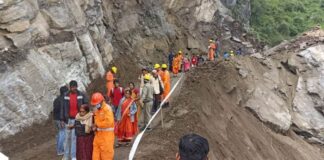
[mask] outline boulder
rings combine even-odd
[[[35,17],[36,13],[35,9],[26,1],[21,1],[23,2],[18,3],[7,8],[3,10],[0,10],[0,23],[10,23],[16,20],[21,19],[25,19],[29,20]]]
[[[1,29],[5,29],[10,32],[20,32],[24,31],[29,28],[30,25],[29,20],[23,19],[25,20],[19,20],[12,23],[8,25],[7,24],[1,25],[0,26]]]
[[[239,73],[242,78],[246,78],[248,75],[248,71],[246,69],[240,68],[239,71]]]
[[[258,59],[262,59],[261,60],[265,59],[265,57],[259,53],[253,53],[255,54],[251,54],[250,56]]]
[[[119,33],[130,31],[132,29],[136,28],[139,23],[139,18],[137,14],[132,14],[130,15],[125,15],[117,21],[117,27],[118,25],[117,29]]]
[[[245,106],[251,110],[260,120],[267,124],[269,124],[272,129],[276,131],[283,132],[287,131],[292,123],[292,118],[287,107],[286,106],[285,101],[278,96],[269,89],[261,86],[257,86],[254,91],[252,96],[247,102]]]
[[[324,116],[320,113],[314,108],[314,103],[311,96],[307,94],[305,82],[301,76],[298,81],[298,83],[295,96],[293,100],[293,121],[297,126],[303,130],[309,131],[310,132],[314,134],[312,135],[316,137],[317,133],[324,135]],[[318,137],[323,139],[324,137]]]
[[[299,69],[298,64],[295,58],[297,58],[295,56],[291,56],[287,61],[287,66],[290,71],[295,74],[297,74],[298,69],[298,67]]]
[[[15,33],[7,34],[6,37],[12,40],[14,45],[19,48],[21,48],[31,43],[31,32],[28,30],[24,31],[26,32],[20,33]]]
[[[324,49],[324,45],[316,45],[318,46],[311,47],[297,54],[300,56],[304,58],[307,62],[309,64],[315,67],[319,67],[319,66],[323,65],[324,59],[324,55],[323,53]]]
[[[32,34],[31,32],[33,39],[39,40],[37,39],[45,39],[49,37],[49,24],[48,26],[47,22],[41,13],[39,13],[33,21],[30,27],[31,31],[32,29]]]
[[[195,49],[200,48],[200,46],[199,42],[195,39],[193,37],[189,36],[187,40],[188,42],[188,44],[187,45],[189,49]]]
[[[105,73],[105,71],[102,60],[102,56],[100,54],[98,50],[94,45],[88,32],[83,34],[78,36],[77,38],[87,62],[88,68],[90,68],[89,73],[90,71],[90,77],[93,79],[95,79],[104,75]]]
[[[233,41],[238,43],[242,43],[242,41],[237,37],[232,36],[231,39]]]
[[[9,40],[3,36],[0,35],[0,50],[4,49],[5,48],[9,48],[11,44]]]
[[[48,19],[50,27],[59,29],[70,28],[74,25],[74,19],[69,11],[66,7],[64,3],[59,4],[61,5],[53,5],[48,8],[44,9],[41,10],[44,16]]]
[[[215,12],[218,10],[217,2],[216,1],[202,0],[201,5],[197,6],[194,14],[197,21],[206,22],[211,22],[213,20]]]

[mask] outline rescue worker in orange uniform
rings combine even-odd
[[[107,92],[107,96],[110,97],[112,87],[113,89],[114,87],[115,74],[117,73],[117,69],[114,65],[114,68],[113,66],[109,72],[107,72],[106,77],[106,82],[107,80],[106,84]]]
[[[163,77],[163,73],[164,73],[161,69],[161,68],[160,64],[155,64],[154,67],[155,71],[156,69],[158,74],[160,77]]]
[[[176,78],[177,76],[179,72],[180,67],[179,69],[180,59],[179,54],[177,54],[173,59],[173,66],[172,64],[173,69],[173,73]]]
[[[164,85],[164,90],[162,98],[163,101],[170,92],[171,88],[171,79],[170,74],[167,68],[169,67],[165,64],[162,64],[163,77],[161,77],[162,81]],[[165,105],[167,108],[169,105],[169,100],[166,100]]]
[[[214,57],[216,49],[216,45],[213,40],[209,40],[210,45],[208,47],[208,58],[210,61],[214,61]]]
[[[97,92],[93,94],[91,100],[91,104],[94,108],[94,125],[92,129],[95,133],[95,135],[93,145],[93,152],[92,159],[95,160],[113,160],[114,158],[114,142],[115,138],[114,127],[114,115],[112,109],[109,105],[105,103],[104,98],[102,94]]]
[[[178,53],[179,57],[178,55],[179,61],[179,71],[182,72],[184,71],[183,66],[183,61],[184,57],[182,52],[181,49]]]

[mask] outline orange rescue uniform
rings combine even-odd
[[[166,71],[162,71],[164,72],[163,75],[162,79],[164,86],[163,99],[167,98],[166,97],[169,93],[171,89],[171,81],[170,74],[168,70],[164,70]]]
[[[214,60],[214,56],[216,48],[216,44],[215,43],[211,43],[209,47],[209,51],[208,56],[209,60],[213,61]]]
[[[173,70],[172,70],[175,75],[177,75],[179,71],[181,63],[180,62],[180,56],[176,56],[173,60],[173,65],[172,63]]]
[[[93,152],[92,159],[95,160],[113,160],[114,158],[114,141],[115,137],[114,132],[114,116],[112,110],[110,106],[104,102],[102,102],[102,107],[94,112],[95,127],[96,126],[97,127],[97,131],[95,132],[95,136],[93,144]]]
[[[114,87],[114,78],[115,80],[114,75],[110,70],[108,73],[107,71],[106,77],[106,81],[107,81],[106,85],[107,91],[107,96],[110,97],[112,87],[113,89]]]

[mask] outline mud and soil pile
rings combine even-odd
[[[167,111],[165,120],[166,128],[159,128],[148,133],[144,138],[137,153],[136,159],[174,159],[178,148],[178,139],[185,134],[192,132],[200,134],[208,139],[210,144],[210,159],[232,160],[236,159],[243,160],[257,160],[266,159],[281,160],[285,159],[294,160],[324,160],[323,149],[318,148],[307,143],[290,129],[283,134],[274,132],[276,128],[270,129],[272,125],[265,125],[255,116],[244,105],[249,98],[248,94],[241,92],[248,90],[249,83],[253,83],[248,78],[244,79],[240,73],[238,61],[250,62],[259,72],[262,72],[263,66],[257,59],[249,57],[241,57],[231,61],[220,61],[216,63],[209,63],[195,69],[187,75],[181,88],[180,93],[172,102],[172,108]]]

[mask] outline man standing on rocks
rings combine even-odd
[[[67,160],[71,158],[72,160],[76,160],[76,138],[74,126],[75,120],[75,118],[80,109],[81,105],[89,103],[88,102],[88,100],[86,96],[81,92],[77,90],[78,85],[76,81],[72,80],[69,84],[70,89],[69,92],[65,93],[64,96],[64,101],[60,119],[65,122],[65,136],[64,149],[65,151],[63,159]]]
[[[153,87],[150,82],[151,76],[148,74],[147,73],[144,77],[144,85],[143,89],[141,93],[141,99],[143,106],[143,122],[144,126],[140,129],[142,130],[147,126],[149,121],[151,118],[151,113],[153,105],[153,89],[154,91]],[[149,125],[148,128],[149,131],[151,129]]]
[[[56,145],[57,155],[64,155],[64,149],[65,131],[65,124],[62,120],[61,122],[60,119],[61,110],[63,107],[64,98],[64,94],[68,91],[68,88],[65,86],[64,86],[60,88],[60,95],[54,100],[53,105],[53,114],[56,128],[58,129],[58,132],[56,136]]]

